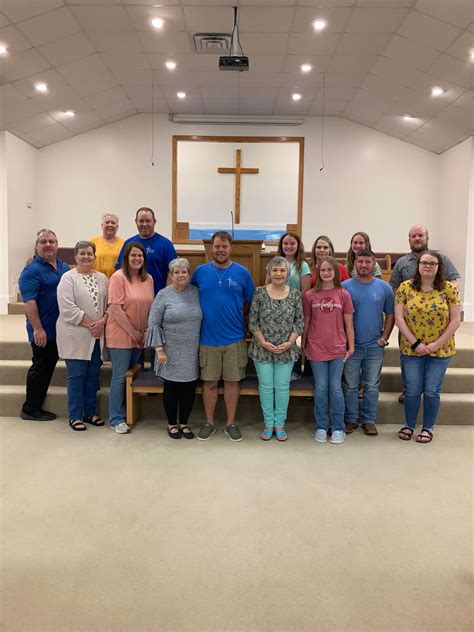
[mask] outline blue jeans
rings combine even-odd
[[[421,395],[423,394],[423,427],[431,431],[435,424],[440,405],[440,394],[446,371],[452,357],[442,358],[427,356],[413,356],[401,355],[401,361],[404,368],[406,382],[405,403],[404,401],[406,424],[411,429],[415,428],[421,401]]]
[[[259,394],[264,420],[265,426],[272,427],[283,427],[286,421],[289,395],[290,380],[294,362],[280,363],[272,362],[266,363],[254,362],[259,382]]]
[[[338,358],[328,361],[311,361],[311,366],[313,373],[315,385],[314,406],[314,412],[317,429],[328,430],[329,425],[329,411],[328,398],[330,403],[331,423],[331,427],[332,431],[340,431],[345,429],[344,422],[344,397],[341,382],[344,365],[343,358]]]
[[[354,354],[346,361],[343,374],[343,387],[345,398],[345,418],[347,422],[358,423],[359,419],[362,424],[374,424],[376,419],[381,371],[384,358],[384,347],[378,345],[364,347],[356,345]],[[362,403],[359,416],[358,393],[359,382],[363,388]]]
[[[143,349],[133,348],[128,348],[124,349],[118,348],[109,348],[109,350],[112,366],[112,374],[110,386],[109,403],[109,423],[112,428],[126,421],[125,386],[125,374],[127,370],[137,364],[143,365]]]
[[[79,420],[83,417],[91,417],[96,414],[97,398],[97,394],[99,383],[99,373],[102,363],[100,349],[100,343],[97,339],[92,354],[90,361],[84,360],[65,359],[67,370],[67,382],[68,412],[70,420]]]

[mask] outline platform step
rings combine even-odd
[[[443,393],[441,397],[442,403],[438,420],[438,424],[461,425],[472,425],[474,421],[472,415],[472,408],[474,404],[474,394],[463,394]],[[403,406],[398,403],[396,393],[381,392],[379,401],[378,416],[377,423],[403,423],[404,416]],[[18,417],[25,395],[24,386],[2,386],[0,388],[0,399],[1,403],[0,416]],[[288,422],[304,422],[310,424],[314,423],[312,398],[291,398],[288,413]],[[165,415],[162,403],[162,396],[158,394],[153,396],[145,395],[139,396],[140,406],[140,414],[139,419],[164,419]],[[67,418],[67,396],[65,387],[51,386],[43,408],[53,411],[61,418]],[[255,418],[261,415],[257,397],[252,396],[241,396],[238,407],[237,416],[238,423],[255,423]],[[105,420],[108,416],[108,401],[109,389],[105,387],[98,392],[98,403],[99,413]],[[198,424],[202,423],[204,413],[201,399],[198,395],[191,417],[192,424]],[[225,412],[221,396],[216,411],[216,419],[225,419]]]
[[[23,302],[15,302],[13,303],[9,303],[8,306],[8,314],[11,315],[20,315],[25,314],[25,307]]]

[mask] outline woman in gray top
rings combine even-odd
[[[299,357],[299,351],[296,345],[297,338],[303,331],[304,324],[301,295],[300,291],[285,285],[289,272],[288,260],[278,255],[270,261],[267,268],[271,283],[256,289],[250,309],[249,328],[254,335],[249,347],[249,356],[254,360],[259,382],[259,395],[264,418],[265,427],[261,435],[262,440],[271,440],[274,430],[278,441],[287,441],[285,426],[289,397],[290,380],[293,364]]]
[[[170,262],[169,267],[171,284],[158,292],[149,314],[147,346],[155,348],[155,373],[164,381],[163,402],[168,421],[168,435],[174,439],[186,438],[191,440],[195,435],[188,426],[188,420],[194,403],[196,384],[199,373],[198,354],[202,314],[200,306],[198,289],[190,284],[190,264],[185,258],[177,258]]]

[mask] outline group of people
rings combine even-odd
[[[155,232],[156,217],[152,209],[143,206],[135,215],[138,234],[124,241],[117,236],[118,218],[112,214],[102,216],[102,236],[78,242],[74,248],[75,268],[71,269],[57,257],[57,235],[45,228],[37,234],[35,259],[23,269],[20,280],[33,359],[27,378],[26,399],[20,416],[42,422],[56,417],[42,407],[58,357],[66,361],[69,426],[76,431],[105,424],[96,411],[101,362],[109,356],[112,367],[109,402],[109,425],[120,434],[131,432],[126,422],[125,373],[132,366],[143,361],[144,347],[151,347],[154,371],[164,381],[163,400],[170,439],[192,439],[195,435],[187,423],[194,404],[197,379],[201,378],[205,420],[196,438],[208,441],[216,431],[215,416],[219,383],[222,379],[227,420],[224,432],[233,441],[242,441],[242,434],[235,422],[241,381],[245,376],[249,355],[255,366],[264,425],[260,439],[287,441],[286,423],[291,381],[305,369],[297,339],[314,377],[315,441],[339,444],[360,425],[366,435],[377,435],[377,408],[384,351],[395,323],[399,330],[405,423],[397,435],[404,441],[412,438],[423,395],[423,424],[416,441],[427,444],[432,440],[445,372],[455,349],[454,334],[460,323],[459,275],[449,258],[428,248],[428,229],[419,225],[409,230],[410,253],[397,260],[389,283],[384,282],[367,233],[358,231],[351,238],[345,265],[337,262],[332,241],[322,234],[312,244],[310,268],[300,236],[289,231],[280,238],[277,254],[268,264],[265,285],[255,289],[249,270],[232,260],[232,237],[225,231],[217,231],[211,238],[212,260],[191,270],[188,260],[178,257],[171,241]],[[252,336],[249,346],[246,342],[247,330]]]

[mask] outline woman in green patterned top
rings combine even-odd
[[[270,261],[267,267],[270,283],[256,289],[250,309],[249,328],[254,335],[249,347],[249,356],[254,360],[259,382],[259,393],[265,427],[261,435],[262,440],[270,440],[275,432],[278,441],[287,441],[285,426],[289,397],[290,378],[294,362],[299,358],[299,351],[296,345],[296,340],[303,330],[303,319],[301,295],[299,290],[289,287],[286,283],[289,273],[289,262],[283,257],[277,256]]]

